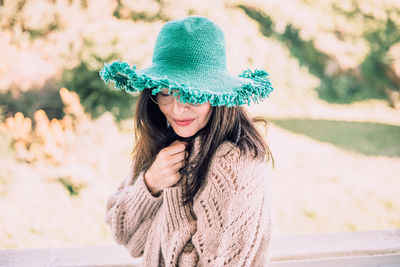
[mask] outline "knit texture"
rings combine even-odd
[[[116,61],[105,65],[99,73],[106,84],[110,81],[115,82],[115,88],[119,90],[125,90],[130,93],[136,93],[146,89],[151,90],[153,95],[167,88],[169,92],[175,96],[179,95],[178,101],[185,103],[197,104],[208,102],[213,106],[239,106],[245,104],[257,103],[269,96],[273,89],[267,72],[263,70],[246,70],[238,76],[232,75],[227,70],[224,33],[221,28],[213,22],[205,17],[195,15],[170,21],[164,24],[158,36],[155,44],[151,66],[137,71],[135,66],[130,66],[127,62]]]
[[[142,172],[134,183],[129,176],[125,179],[115,193],[111,195],[108,201],[106,211],[106,220],[111,228],[113,236],[116,242],[125,246],[132,257],[143,257],[142,262],[145,267],[168,266],[258,266],[267,266],[269,242],[271,235],[271,221],[268,197],[266,176],[267,171],[265,162],[259,162],[252,160],[250,156],[246,155],[239,156],[239,148],[234,144],[227,141],[220,146],[212,158],[210,168],[207,174],[205,182],[190,204],[184,205],[182,201],[183,188],[179,186],[170,187],[163,190],[159,196],[155,197],[149,191],[144,181]],[[199,151],[200,147],[200,137],[196,137],[189,160],[191,162]]]

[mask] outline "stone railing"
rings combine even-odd
[[[322,267],[360,266],[367,267],[391,267],[400,266],[400,228],[395,230],[339,233],[332,234],[288,236],[273,236],[271,240],[270,253],[270,267]],[[141,260],[131,258],[125,248],[115,245],[80,247],[64,248],[36,249],[0,250],[0,266],[123,266],[140,266]]]

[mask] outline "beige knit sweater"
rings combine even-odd
[[[142,172],[133,184],[130,175],[125,179],[115,193],[110,196],[106,208],[106,220],[111,228],[113,236],[116,242],[125,246],[132,257],[142,257],[143,266],[149,267],[168,266],[213,266],[267,266],[268,251],[271,232],[271,223],[266,179],[267,171],[265,162],[258,162],[251,160],[250,156],[239,156],[239,149],[234,143],[226,141],[217,150],[213,157],[205,182],[194,198],[192,203],[183,206],[182,197],[183,190],[180,186],[165,188],[158,197],[154,197],[149,191],[144,181]],[[196,137],[189,160],[192,161],[200,149],[200,137]]]

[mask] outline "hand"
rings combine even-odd
[[[186,148],[187,143],[177,140],[167,147],[163,148],[157,155],[155,160],[152,165],[144,175],[144,179],[147,186],[152,193],[152,194],[156,195],[165,188],[170,187],[178,183],[181,179],[181,175],[178,171],[185,166],[185,160],[188,155]]]
[[[186,185],[186,177],[184,176],[182,177],[181,177],[179,181],[173,186],[175,187],[185,187]]]

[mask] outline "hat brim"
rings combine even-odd
[[[130,67],[128,63],[119,61],[115,61],[110,64],[105,64],[100,73],[100,77],[107,83],[113,80],[117,89],[124,90],[131,93],[139,92],[145,89],[151,89],[153,95],[167,88],[175,96],[179,95],[179,101],[183,103],[199,104],[208,102],[213,106],[239,106],[245,104],[258,103],[263,99],[269,96],[273,89],[269,79],[268,73],[262,70],[256,70],[253,72],[248,69],[238,76],[233,76],[226,70],[222,70],[209,68],[200,70],[193,68],[180,69],[180,66],[170,66],[167,67],[154,64],[147,68],[140,70],[136,70],[135,66]]]

